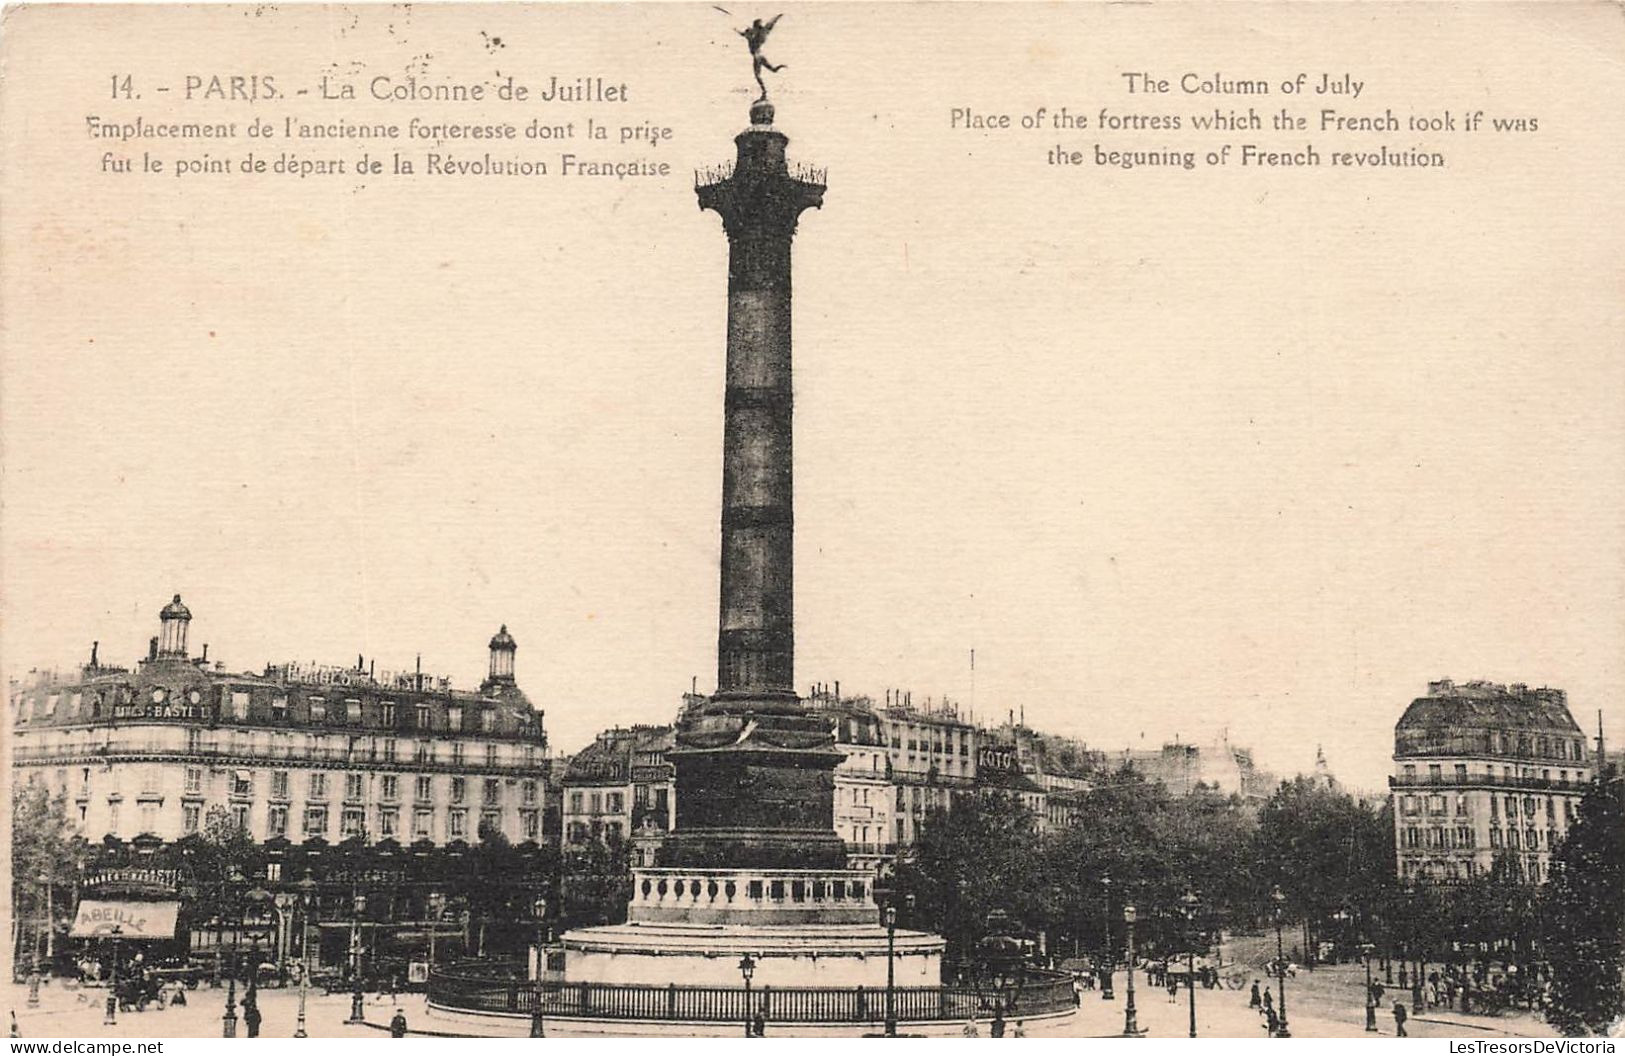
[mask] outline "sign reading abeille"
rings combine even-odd
[[[102,938],[116,936],[126,939],[168,939],[174,937],[178,912],[178,903],[173,901],[149,902],[83,900],[78,906],[70,936],[78,938]]]

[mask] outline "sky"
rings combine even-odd
[[[1353,9],[854,5],[794,7],[770,37],[774,99],[792,158],[829,168],[825,207],[802,217],[795,248],[797,680],[880,697],[893,686],[1114,749],[1228,736],[1281,774],[1310,769],[1318,744],[1346,784],[1382,787],[1396,718],[1432,679],[1483,679],[1565,687],[1582,728],[1625,744],[1625,360],[1620,172],[1618,20],[1587,7],[1395,8],[1380,22]],[[280,8],[13,11],[0,125],[6,128],[0,526],[0,660],[8,674],[81,662],[95,638],[106,661],[139,659],[164,601],[179,592],[193,611],[192,642],[236,670],[293,660],[424,668],[476,685],[499,623],[519,640],[518,677],[565,753],[610,724],[669,721],[684,690],[714,688],[726,239],[692,199],[691,170],[728,159],[755,86],[734,23],[708,4],[638,8]],[[167,178],[103,174],[84,115],[206,118],[597,119],[673,128],[660,146],[606,156],[670,161],[674,176],[640,180]],[[1430,143],[1449,155],[1445,169],[1239,171],[1050,166],[1049,146],[1200,149],[1231,137],[955,130],[950,111],[1179,114],[1210,112],[1214,97],[1127,95],[1123,70],[1283,78],[1349,71],[1366,86],[1345,112],[1539,114],[1539,133],[1346,138],[1348,149]],[[284,85],[315,85],[321,74],[457,80],[601,77],[630,85],[629,103],[573,109],[275,101],[251,106],[109,101],[101,69],[177,86],[189,72],[272,72]],[[359,148],[283,142],[142,148],[158,154],[357,156]],[[1277,95],[1222,104],[1319,112]],[[1324,153],[1346,141],[1305,133]]]

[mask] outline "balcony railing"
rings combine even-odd
[[[1389,776],[1388,783],[1390,788],[1411,790],[1452,788],[1499,787],[1533,790],[1549,790],[1582,791],[1589,781],[1484,773],[1469,773],[1465,775],[1450,774],[1406,776]]]
[[[224,760],[235,766],[286,762],[363,764],[416,770],[425,769],[534,772],[541,768],[541,763],[509,760],[488,763],[483,756],[467,756],[460,760],[440,758],[423,761],[410,752],[400,751],[390,758],[381,750],[376,752],[333,747],[309,748],[294,746],[224,746],[159,744],[106,746],[101,744],[16,747],[12,758],[18,762],[43,762],[93,759],[97,761],[138,760],[154,757],[184,757],[188,759]]]
[[[428,983],[430,1004],[447,1009],[529,1016],[539,1003],[544,1016],[597,1019],[718,1023],[741,1022],[759,1010],[771,1024],[877,1024],[885,1019],[886,993],[884,988],[756,988],[750,991],[726,987],[623,985],[591,983],[545,983],[541,987],[520,977],[519,967],[484,964],[435,969]],[[943,987],[897,987],[894,992],[897,1019],[907,1022],[960,1021],[991,1014],[995,995],[990,989]],[[1068,1011],[1075,1007],[1071,978],[1063,974],[1030,970],[1006,1018],[1032,1017]]]
[[[888,856],[894,854],[896,850],[896,845],[892,843],[861,843],[847,842],[845,846],[848,856]]]

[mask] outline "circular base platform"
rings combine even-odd
[[[571,982],[624,984],[740,987],[739,960],[748,953],[756,963],[753,987],[867,987],[883,989],[887,984],[888,938],[885,928],[872,924],[830,924],[798,926],[639,922],[573,930],[564,935],[565,978]],[[899,930],[893,938],[895,985],[899,987],[939,986],[945,940],[927,933]]]

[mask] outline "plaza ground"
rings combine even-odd
[[[19,1031],[24,1038],[220,1037],[226,991],[203,988],[189,992],[186,1007],[119,1013],[116,1026],[103,1024],[105,990],[71,988],[55,982],[42,988],[40,1008],[26,1008],[26,986],[4,987],[5,1006],[16,1011]],[[1364,1032],[1363,971],[1356,965],[1301,970],[1286,982],[1289,1020],[1293,1035],[1301,1037],[1363,1037]],[[367,1025],[348,1025],[349,995],[312,993],[307,998],[307,1032],[320,1038],[379,1037],[398,1006],[405,1012],[412,1032],[465,1033],[462,1029],[427,1015],[423,995],[367,995]],[[1530,1014],[1474,1015],[1440,1009],[1410,1018],[1407,1032],[1416,1037],[1549,1037],[1554,1032]],[[1106,1037],[1121,1033],[1127,989],[1121,972],[1117,973],[1114,1001],[1103,1001],[1098,991],[1084,993],[1080,1010],[1067,1016],[1026,1024],[1029,1037]],[[1248,990],[1196,989],[1197,1031],[1200,1037],[1264,1037],[1262,1019],[1248,1005]],[[1144,972],[1136,975],[1136,1002],[1139,1025],[1154,1037],[1184,1037],[1189,1031],[1188,993],[1182,989],[1173,1003],[1165,991],[1144,986]],[[297,989],[260,989],[261,1035],[289,1038],[297,1025]],[[482,1033],[521,1036],[527,1031],[523,1021],[492,1021]],[[599,1033],[583,1026],[549,1023],[550,1037]],[[1379,1037],[1395,1034],[1390,1001],[1379,1008]],[[649,1027],[649,1034],[670,1035],[690,1033],[679,1025]],[[862,1035],[875,1028],[856,1025],[849,1030],[819,1031],[820,1035]],[[988,1036],[986,1020],[978,1023],[982,1037]],[[239,1018],[238,1037],[246,1037],[246,1028]]]

